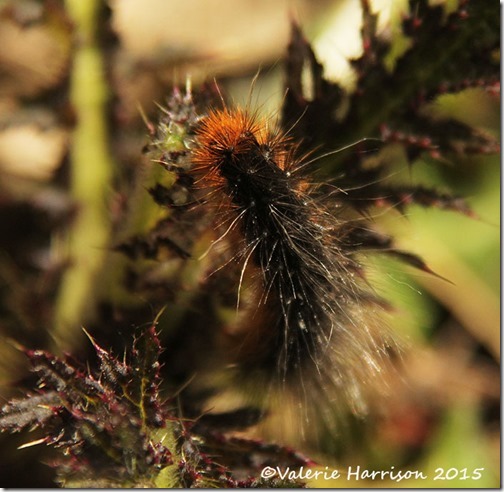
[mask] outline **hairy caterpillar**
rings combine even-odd
[[[168,325],[166,360],[172,379],[187,387],[187,415],[197,417],[201,411],[226,412],[246,407],[266,411],[269,416],[261,425],[293,443],[291,429],[297,429],[298,438],[310,427],[310,440],[318,441],[327,429],[340,435],[347,414],[365,415],[370,404],[383,400],[383,391],[388,391],[397,345],[388,332],[384,318],[386,302],[376,295],[366,280],[366,257],[369,249],[394,255],[428,272],[426,265],[416,256],[394,249],[391,238],[374,230],[368,215],[358,213],[347,199],[348,191],[316,178],[317,159],[301,151],[301,145],[270,118],[264,118],[250,110],[233,107],[204,87],[197,95],[176,89],[169,99],[149,148],[151,159],[168,171],[165,187],[162,176],[149,190],[156,203],[169,208],[168,219],[159,222],[149,240],[148,251],[169,248],[182,266],[191,267],[192,286],[183,280],[181,294],[165,312],[179,312],[177,324]],[[124,246],[134,251],[145,245],[129,242]]]
[[[235,365],[241,381],[252,381],[255,388],[262,388],[266,394],[275,388],[288,389],[299,401],[323,398],[326,402],[337,397],[357,413],[364,412],[366,386],[377,387],[378,381],[371,376],[379,374],[387,363],[390,343],[373,325],[379,324],[379,300],[369,290],[361,277],[361,268],[354,252],[359,236],[373,233],[357,225],[359,220],[339,219],[336,207],[330,208],[341,189],[311,183],[307,158],[299,155],[298,146],[290,137],[248,110],[224,108],[212,111],[197,124],[191,173],[194,177],[194,186],[202,192],[203,200],[214,205],[217,226],[221,232],[217,241],[226,240],[241,271],[237,297],[243,296],[242,287],[248,278],[249,307],[225,339],[223,351]]]

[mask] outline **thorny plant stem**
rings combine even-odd
[[[75,49],[71,78],[70,97],[77,119],[70,150],[71,174],[71,192],[79,207],[77,219],[64,241],[64,256],[70,260],[71,265],[63,279],[55,313],[55,320],[53,336],[58,349],[70,349],[82,335],[79,324],[88,317],[86,310],[92,310],[93,293],[92,289],[93,281],[104,260],[109,233],[106,209],[106,194],[108,190],[112,171],[112,159],[107,146],[107,126],[105,118],[105,107],[108,97],[102,56],[97,43],[95,28],[102,0],[66,0],[66,7],[75,26]]]

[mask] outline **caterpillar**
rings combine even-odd
[[[417,257],[393,249],[391,239],[371,229],[369,219],[345,204],[347,191],[324,181],[317,181],[317,160],[271,118],[263,117],[257,112],[226,104],[221,95],[221,104],[202,89],[195,100],[189,87],[185,94],[176,88],[163,113],[150,147],[152,161],[159,162],[170,174],[168,189],[159,182],[149,190],[155,201],[171,210],[168,221],[162,221],[151,239],[150,249],[169,246],[174,254],[179,253],[181,263],[200,261],[199,279],[190,307],[166,343],[168,367],[181,384],[190,379],[187,414],[197,417],[202,407],[192,408],[190,401],[206,401],[208,411],[225,412],[244,407],[263,409],[269,416],[261,425],[284,435],[294,428],[301,439],[286,439],[298,445],[308,433],[317,442],[327,429],[339,434],[347,414],[366,415],[368,405],[382,400],[394,362],[390,356],[399,348],[383,322],[386,304],[367,283],[364,250],[385,251],[415,264]],[[223,307],[232,307],[223,318],[215,317],[215,298]],[[176,300],[173,309],[181,309]],[[202,237],[204,247],[197,247]]]
[[[196,188],[203,191],[204,201],[212,203],[216,210],[216,223],[222,232],[217,241],[225,238],[234,250],[233,258],[241,270],[237,296],[241,296],[245,277],[249,279],[249,307],[226,341],[224,353],[230,354],[241,381],[250,381],[265,392],[280,388],[295,393],[298,400],[338,398],[347,402],[355,413],[365,413],[366,386],[377,386],[376,377],[387,364],[391,341],[372,325],[379,325],[380,301],[370,291],[361,277],[362,269],[350,247],[365,230],[346,219],[338,218],[338,211],[330,205],[336,195],[345,191],[310,181],[308,156],[301,155],[298,144],[269,121],[245,109],[225,107],[211,111],[201,119],[196,128],[191,170]]]

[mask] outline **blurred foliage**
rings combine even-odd
[[[5,430],[52,424],[41,431],[2,436],[0,475],[3,487],[47,487],[55,483],[54,471],[43,463],[54,463],[63,482],[84,464],[79,450],[89,447],[86,459],[98,457],[97,451],[122,449],[120,460],[88,462],[80,471],[97,477],[97,482],[74,481],[86,486],[192,485],[249,486],[287,486],[283,481],[262,482],[250,477],[266,463],[294,469],[311,462],[288,449],[267,442],[296,443],[323,467],[341,470],[357,465],[366,470],[414,470],[425,472],[427,480],[313,480],[310,487],[496,487],[500,483],[499,274],[499,104],[500,92],[499,5],[494,1],[345,1],[297,2],[294,9],[301,24],[289,27],[288,2],[205,2],[61,0],[2,0],[0,6],[0,328],[3,338],[0,377],[3,400],[12,400],[3,410]],[[300,444],[295,423],[287,437],[275,435],[275,421],[260,428],[253,410],[209,414],[194,427],[207,396],[190,407],[181,392],[193,367],[203,367],[210,353],[211,334],[219,330],[236,280],[214,275],[205,281],[211,258],[189,263],[166,237],[166,230],[190,244],[192,257],[202,257],[210,241],[197,217],[185,216],[189,222],[159,229],[173,218],[173,211],[156,203],[165,189],[172,189],[176,177],[140,154],[150,132],[152,150],[186,153],[187,126],[153,129],[159,110],[155,102],[164,103],[175,82],[184,83],[188,72],[195,87],[218,75],[221,92],[278,112],[280,123],[320,156],[351,144],[350,148],[316,161],[320,175],[348,191],[342,202],[373,222],[373,246],[420,268],[406,268],[389,256],[369,254],[367,277],[378,293],[393,305],[389,324],[405,345],[401,366],[406,385],[393,385],[385,406],[363,422],[353,422],[334,451],[334,443]],[[118,370],[140,368],[147,354],[129,343],[140,329],[164,365],[156,374],[129,380],[117,391]],[[165,426],[147,423],[136,402],[123,397],[145,383],[156,384],[154,400]],[[198,111],[203,112],[217,94],[195,88]],[[434,480],[437,468],[458,470],[453,480]],[[69,452],[64,466],[58,451],[42,444],[59,444]],[[280,405],[271,411],[289,424],[288,409]],[[480,480],[463,479],[463,473],[483,468]],[[40,377],[43,384],[27,400],[19,388],[34,389]],[[166,306],[156,321],[162,352],[150,321]],[[160,449],[170,431],[178,441]],[[224,456],[219,469],[206,455]],[[346,48],[347,41],[352,25],[356,46]],[[113,355],[137,351],[129,362]],[[261,69],[250,96],[250,81],[260,65]],[[82,366],[64,355],[64,351],[86,363]],[[28,441],[42,445],[15,450]],[[82,325],[92,334],[92,343],[83,335]],[[30,374],[25,354],[35,367]]]

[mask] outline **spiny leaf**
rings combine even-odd
[[[2,407],[0,415],[0,429],[4,431],[17,432],[27,428],[34,427],[32,428],[42,427],[60,411],[61,407],[61,399],[57,392],[50,391],[37,395],[29,395],[22,399],[14,399]]]

